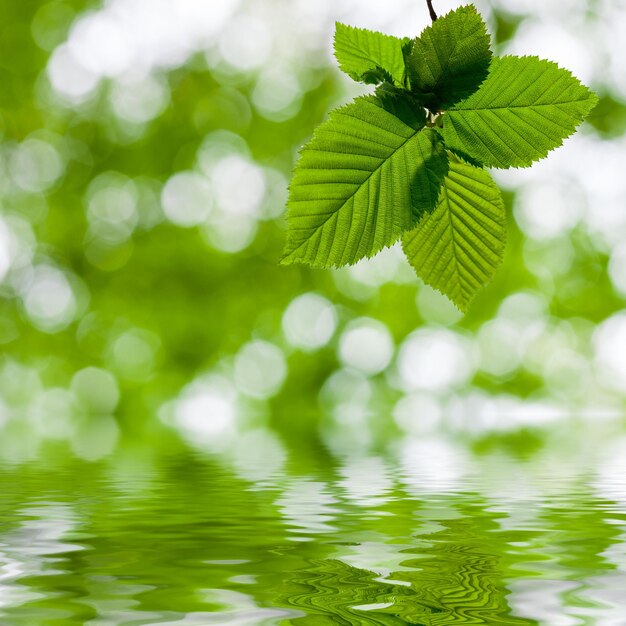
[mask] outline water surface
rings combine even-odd
[[[259,471],[244,463],[236,467],[190,453],[160,458],[127,454],[105,462],[87,463],[71,459],[3,466],[0,472],[0,622],[3,626],[184,624],[188,625],[420,625],[469,624],[566,626],[579,624],[626,625],[626,511],[621,481],[583,471],[554,475],[554,470],[496,459],[466,461],[436,454],[420,461],[418,447],[398,457],[367,456],[338,462],[286,463],[282,468]]]

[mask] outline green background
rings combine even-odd
[[[164,3],[10,2],[2,1],[3,26],[0,35],[0,295],[0,429],[0,453],[16,461],[29,459],[49,444],[91,460],[104,457],[124,442],[167,447],[183,441],[212,454],[229,454],[240,433],[253,432],[282,447],[314,445],[336,453],[383,448],[397,439],[441,432],[470,441],[593,422],[620,432],[626,377],[626,264],[623,165],[626,121],[624,68],[610,35],[626,17],[619,3],[572,2],[550,7],[531,2],[480,3],[498,52],[536,53],[562,62],[599,93],[601,102],[577,136],[530,170],[496,173],[507,203],[509,239],[505,262],[466,316],[416,278],[396,247],[352,268],[326,272],[278,265],[286,228],[283,212],[289,177],[298,149],[331,108],[368,89],[354,84],[334,67],[331,46],[334,19],[402,35],[417,34],[429,18],[421,3],[311,4],[287,1],[183,3],[173,8]],[[457,4],[440,2],[441,13]]]
[[[464,318],[445,298],[421,284],[396,247],[352,268],[330,271],[278,265],[285,236],[284,203],[296,152],[332,108],[370,89],[353,83],[335,67],[331,47],[335,19],[401,36],[417,34],[429,22],[425,3],[414,0],[111,0],[107,2],[0,0],[0,623],[8,626],[217,625],[264,626],[503,624],[534,626],[620,624],[624,621],[626,312],[626,49],[626,5],[620,0],[503,0],[476,3],[488,23],[497,53],[538,54],[566,66],[600,95],[600,105],[574,138],[529,170],[493,173],[506,197],[509,241],[504,264]],[[434,0],[441,14],[459,3]]]

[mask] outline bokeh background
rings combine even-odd
[[[549,442],[576,448],[571,439],[601,436],[623,446],[626,370],[626,11],[624,0],[477,0],[499,54],[538,54],[566,66],[600,95],[600,103],[587,124],[559,150],[530,169],[493,173],[504,191],[509,217],[509,243],[504,265],[465,318],[440,294],[420,283],[396,246],[351,268],[331,272],[278,265],[285,234],[284,206],[290,173],[299,148],[333,107],[369,90],[339,73],[331,53],[335,19],[401,36],[416,36],[429,21],[425,3],[415,0],[131,0],[0,1],[0,458],[21,464],[52,449],[88,460],[100,460],[123,446],[168,450],[189,447],[222,460],[255,479],[281,467],[288,458],[359,455],[398,445],[414,460],[429,455],[433,477],[445,481],[460,447],[530,452]],[[440,14],[459,5],[451,0],[434,1]]]

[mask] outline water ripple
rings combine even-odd
[[[424,486],[430,475],[424,460],[410,463],[405,449],[399,463],[372,457],[308,472],[286,470],[263,488],[218,465],[184,456],[124,479],[124,471],[109,464],[83,464],[70,460],[65,467],[11,468],[0,471],[4,496],[0,504],[0,624],[14,626],[84,624],[91,626],[175,624],[201,626],[213,624],[248,626],[401,625],[428,626],[483,624],[499,626],[573,626],[577,624],[621,624],[626,613],[626,510],[610,488],[598,489],[598,478],[536,476],[512,493],[505,486],[521,485],[519,474],[484,474],[475,466],[470,472],[459,458],[454,477]]]

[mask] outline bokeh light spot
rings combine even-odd
[[[274,344],[261,340],[255,340],[243,346],[236,356],[234,368],[234,378],[237,388],[243,393],[254,398],[264,399],[275,395],[280,389],[287,375],[287,364],[283,352]]]
[[[214,187],[217,202],[221,210],[226,213],[238,216],[244,216],[257,217],[259,212],[266,188],[264,174],[261,168],[240,155],[230,155],[216,162],[211,169],[211,181]]]
[[[58,332],[67,326],[74,318],[78,311],[78,304],[74,293],[66,275],[59,269],[46,265],[40,265],[34,269],[31,279],[28,281],[23,298],[24,307],[29,318],[36,327],[47,332]]]
[[[160,344],[159,336],[140,329],[135,329],[124,332],[115,339],[111,348],[112,361],[116,369],[123,378],[135,381],[145,381],[152,375],[155,362],[155,356]]]
[[[252,102],[259,113],[264,117],[272,121],[279,122],[289,119],[296,115],[302,104],[302,91],[296,75],[293,71],[286,68],[273,67],[265,70],[261,73],[252,94]]]
[[[213,206],[213,195],[210,183],[205,177],[198,173],[190,171],[178,173],[171,177],[164,186],[161,197],[163,210],[167,218],[174,224],[185,227],[191,227],[203,223],[207,218]]]
[[[265,22],[253,15],[239,14],[230,21],[219,40],[219,51],[223,59],[234,68],[241,71],[248,71],[256,69],[264,65],[267,61],[271,52],[272,44],[272,35]]]
[[[361,318],[351,322],[341,336],[339,344],[339,357],[342,363],[370,375],[377,374],[385,369],[393,356],[394,344],[391,334],[385,324],[370,318]]]
[[[458,386],[467,382],[474,372],[471,350],[466,339],[455,333],[441,329],[434,330],[426,329],[417,331],[406,338],[401,347],[398,358],[398,368],[403,388],[408,391],[420,389],[436,391],[444,391],[452,387]]]
[[[99,176],[90,184],[87,194],[87,215],[91,232],[104,242],[111,244],[121,243],[130,237],[138,222],[137,191],[131,179],[121,174],[114,172],[107,172]]]
[[[116,379],[109,371],[94,367],[89,367],[79,371],[73,376],[70,387],[81,409],[88,413],[105,415],[113,412],[117,407],[120,397],[120,393]]]
[[[282,326],[284,334],[291,345],[306,351],[316,350],[326,345],[331,339],[336,329],[337,323],[337,315],[334,306],[324,297],[314,293],[307,293],[297,297],[289,304],[282,318]]]
[[[610,317],[598,326],[593,335],[593,343],[595,354],[595,362],[600,378],[600,382],[609,388],[622,393],[626,387],[626,313],[621,312]]]
[[[46,190],[54,184],[64,171],[65,164],[59,152],[48,142],[33,138],[28,138],[15,149],[11,159],[11,175],[16,184],[23,190],[27,192],[40,192]]]
[[[59,95],[73,103],[82,103],[92,96],[98,85],[98,76],[84,67],[69,48],[66,43],[56,49],[50,58],[47,69],[47,73],[52,86]]]
[[[178,429],[181,433],[192,445],[217,451],[221,450],[230,444],[237,431],[237,420],[238,412],[236,391],[228,380],[220,376],[208,376],[195,380],[184,388],[174,404],[173,410],[169,423]]]
[[[163,81],[152,75],[145,76],[121,78],[116,81],[110,95],[113,110],[117,116],[131,123],[142,124],[150,121],[158,116],[165,108],[169,100],[169,89]]]

